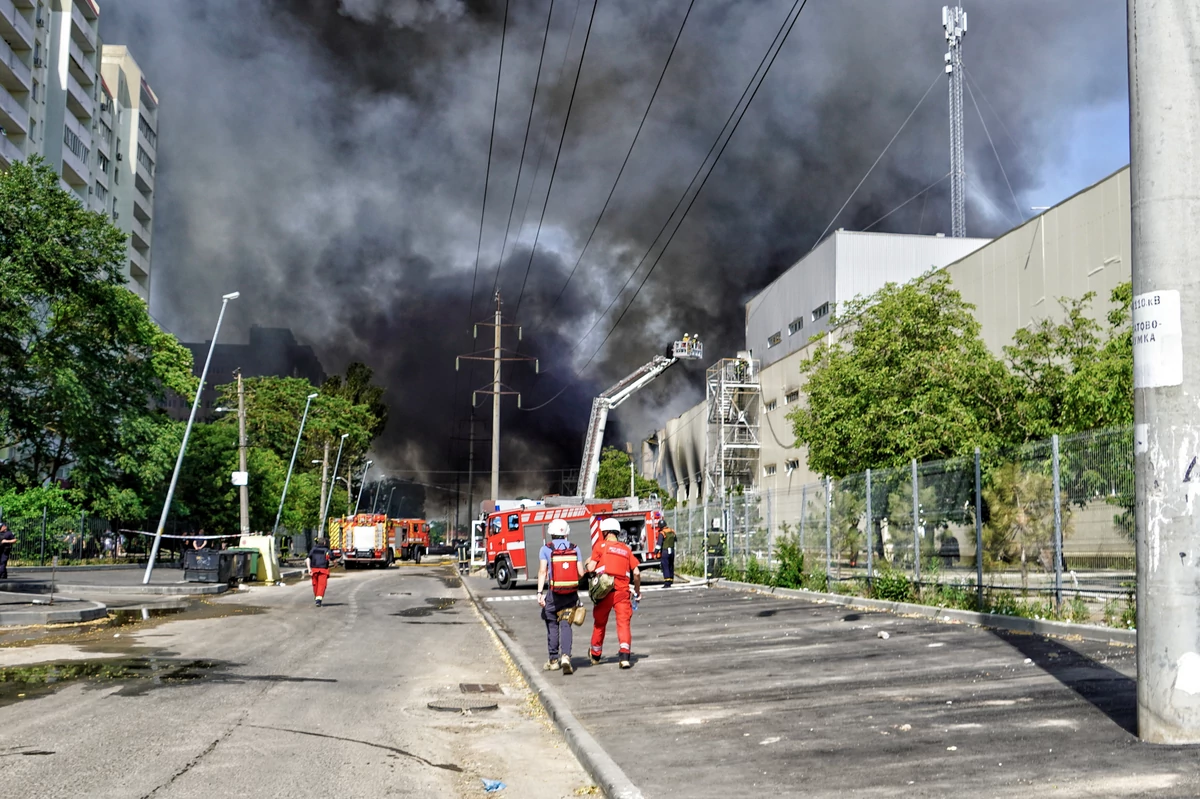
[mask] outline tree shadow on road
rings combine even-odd
[[[993,629],[993,634],[1013,647],[1039,667],[1094,706],[1127,732],[1136,737],[1137,697],[1136,680],[1058,641],[1034,635]]]

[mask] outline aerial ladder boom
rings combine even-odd
[[[593,497],[596,489],[601,451],[608,414],[635,393],[658,377],[679,360],[700,360],[703,356],[703,344],[695,338],[686,336],[681,340],[672,342],[668,347],[665,355],[657,355],[650,361],[601,394],[594,400],[585,440],[580,470],[578,493],[583,497]]]

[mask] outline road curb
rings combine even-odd
[[[534,690],[547,712],[559,727],[572,751],[609,799],[642,799],[643,794],[618,765],[576,718],[562,695],[546,681],[541,670],[493,617],[490,611],[471,589],[467,580],[461,580],[462,585],[486,622],[502,643],[528,683]]]
[[[223,593],[229,590],[229,586],[222,584],[180,584],[158,585],[123,585],[79,584],[58,582],[53,585],[54,593],[63,592],[83,594],[124,595],[211,595]],[[0,582],[0,590],[15,593],[45,594],[51,592],[52,584],[48,581],[19,581]]]
[[[1134,646],[1137,642],[1137,630],[1132,630],[1061,622],[937,607],[912,603],[893,602],[799,589],[790,589],[718,579],[711,581],[713,585],[739,591],[804,599],[860,609],[888,612],[896,615],[917,616],[941,622],[959,622],[983,627],[1058,637],[1077,637],[1085,640]]]
[[[18,626],[75,623],[105,618],[108,614],[108,607],[101,603],[87,600],[61,599],[64,603],[69,603],[70,607],[47,605],[44,609],[11,611],[7,610],[0,610],[0,626]]]

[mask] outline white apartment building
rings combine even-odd
[[[102,70],[104,86],[111,92],[113,109],[107,123],[114,138],[109,166],[111,179],[109,205],[113,222],[128,235],[128,274],[132,284],[144,289],[143,296],[148,297],[151,271],[151,252],[157,140],[157,98],[142,71],[124,45],[103,45]]]
[[[157,98],[125,46],[103,46],[99,33],[100,8],[96,0],[0,0],[0,169],[32,155],[41,155],[60,176],[60,187],[76,196],[86,208],[105,214],[130,237],[125,272],[131,290],[148,300],[150,283],[154,176],[157,130]]]

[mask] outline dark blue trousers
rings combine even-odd
[[[663,548],[661,558],[661,569],[664,581],[669,583],[673,581],[674,575],[674,562],[675,554],[673,548]]]
[[[562,611],[573,608],[578,605],[578,596],[576,592],[557,594],[552,591],[548,591],[545,596],[546,604],[542,611],[541,615],[547,626],[549,660],[556,660],[561,655],[571,656],[573,639],[572,626],[569,620],[559,621],[558,614]]]

